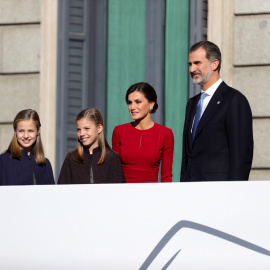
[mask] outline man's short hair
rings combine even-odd
[[[221,53],[219,47],[215,44],[209,41],[200,41],[191,46],[189,53],[193,52],[199,49],[200,48],[204,48],[206,52],[206,58],[212,62],[213,61],[216,59],[219,60],[219,64],[217,68],[218,72],[220,72],[221,66]]]

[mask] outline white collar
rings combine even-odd
[[[211,86],[205,91],[202,91],[201,89],[201,93],[205,92],[209,95],[207,96],[212,96],[215,92],[216,90],[222,82],[223,81],[221,78]]]

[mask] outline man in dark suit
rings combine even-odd
[[[253,145],[252,114],[249,104],[246,98],[243,94],[227,85],[220,77],[221,58],[221,54],[218,46],[211,42],[207,41],[202,41],[195,44],[190,48],[189,55],[189,71],[194,83],[201,85],[201,93],[190,99],[187,104],[183,136],[183,150],[180,182],[207,181],[217,181],[248,180],[252,162],[253,154]]]

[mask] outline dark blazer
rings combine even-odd
[[[197,104],[200,98],[200,94],[195,96],[188,101],[186,109],[186,115],[183,136],[183,150],[180,182],[203,181],[217,181],[240,180],[248,180],[252,162],[253,154],[253,145],[252,114],[249,104],[245,96],[238,91],[226,85],[223,81],[215,92],[204,112],[198,125],[193,143],[191,136],[191,130]]]
[[[100,147],[93,148],[93,154],[89,154],[89,149],[84,149],[84,163],[80,163],[76,162],[73,158],[73,151],[68,153],[62,166],[58,181],[58,184],[91,184],[114,183],[125,183],[125,177],[122,168],[120,159],[118,155],[113,151],[107,149],[107,155],[105,161],[101,164],[97,164],[100,159],[101,155],[101,151]]]
[[[21,150],[21,159],[16,159],[11,157],[11,153],[7,151],[0,155],[0,185],[40,185],[55,184],[53,174],[52,168],[49,160],[46,158],[46,163],[42,165],[38,165],[35,161],[34,156],[32,150],[29,156],[26,150]]]

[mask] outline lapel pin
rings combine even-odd
[[[220,101],[218,101],[217,104],[220,104]]]

